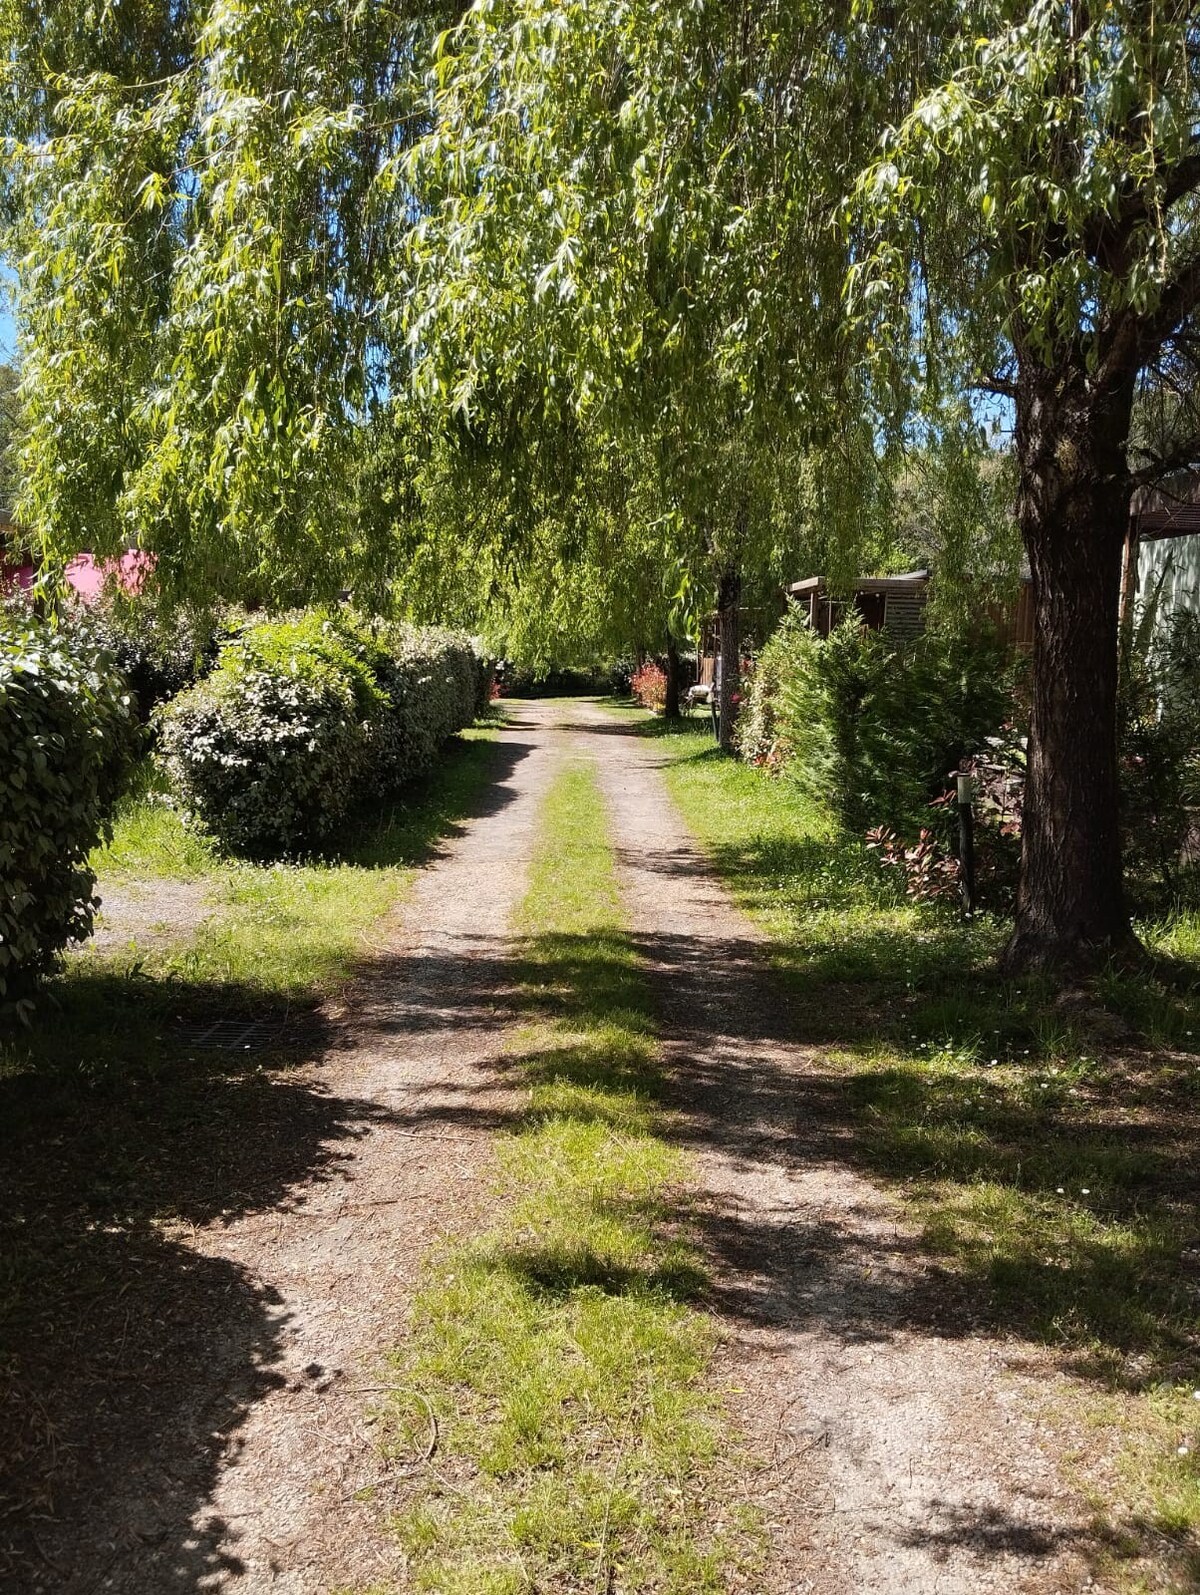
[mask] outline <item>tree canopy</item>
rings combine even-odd
[[[987,494],[966,495],[979,393],[999,395],[1015,414],[1015,506],[1037,593],[1037,646],[1025,866],[1016,945],[1024,957],[1114,947],[1129,937],[1120,884],[1115,737],[1117,585],[1131,491],[1200,451],[1194,396],[1194,312],[1200,296],[1200,30],[1183,0],[883,5],[879,0],[812,1],[492,0],[469,8],[288,0],[156,0],[106,11],[99,29],[78,0],[52,11],[3,0],[8,247],[20,256],[20,312],[29,380],[25,507],[47,549],[67,554],[83,533],[103,552],[135,539],[156,551],[165,589],[332,591],[350,579],[383,602],[394,580],[463,582],[469,545],[488,589],[547,624],[557,596],[586,581],[588,598],[558,606],[582,626],[615,610],[648,549],[660,574],[628,592],[708,584],[735,618],[741,579],[816,536],[846,574],[877,527],[905,447],[943,464],[942,501],[984,526]],[[632,528],[608,488],[624,478],[646,517]],[[486,485],[482,512],[463,495],[472,481]]]
[[[101,553],[138,541],[157,553],[164,588],[222,590],[248,577],[269,590],[335,591],[364,552],[346,521],[349,492],[372,416],[398,380],[392,350],[383,339],[398,235],[408,224],[408,198],[383,180],[391,162],[425,124],[424,53],[444,15],[435,4],[178,3],[172,0],[95,11],[86,4],[31,8],[13,0],[0,9],[0,29],[13,90],[4,100],[11,155],[5,178],[8,252],[19,263],[18,307],[28,382],[27,507],[31,528],[51,554],[69,554],[82,535]]]

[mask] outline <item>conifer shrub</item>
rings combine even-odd
[[[346,610],[330,614],[306,612],[253,625],[223,647],[213,673],[172,701],[159,715],[161,755],[179,802],[228,851],[259,858],[291,855],[325,841],[362,802],[387,796],[431,767],[446,739],[473,720],[484,689],[485,666],[464,636],[441,630],[371,622]]]
[[[761,655],[738,727],[742,754],[781,770],[851,832],[884,825],[904,832],[923,822],[927,805],[946,789],[948,772],[1003,724],[1012,707],[1011,676],[1000,643],[983,628],[971,636],[937,631],[907,640],[866,628],[852,615],[826,639],[814,633],[799,614],[788,615]]]
[[[139,745],[135,717],[127,687],[108,656],[83,635],[54,626],[13,605],[0,607],[0,893],[0,1013],[25,1015],[39,979],[51,969],[66,946],[90,936],[96,903],[89,855],[104,832]]]

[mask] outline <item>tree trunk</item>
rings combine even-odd
[[[680,702],[681,688],[681,665],[677,640],[668,628],[666,642],[666,652],[667,662],[664,713],[666,720],[678,720],[681,716]]]
[[[723,751],[732,753],[734,749],[733,735],[740,692],[740,654],[741,650],[740,621],[741,576],[739,570],[728,568],[721,574],[718,589],[719,649],[721,664],[721,688],[719,698],[718,742]]]
[[[1018,517],[1034,584],[1035,626],[1032,715],[1016,923],[1004,960],[1010,969],[1049,968],[1081,971],[1134,944],[1124,895],[1119,824],[1119,774],[1117,744],[1118,621],[1122,550],[1128,524],[1130,490],[1125,454],[1133,386],[1102,399],[1088,392],[1086,381],[1040,371],[1022,377],[1017,399]]]

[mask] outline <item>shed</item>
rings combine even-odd
[[[848,606],[852,605],[868,628],[886,631],[897,636],[915,636],[924,629],[929,590],[930,572],[925,569],[899,575],[858,579],[855,583],[850,597],[830,597],[825,577],[814,576],[791,584],[787,590],[789,598],[805,613],[812,628],[821,636],[827,636],[846,617]]]
[[[1175,613],[1185,609],[1200,614],[1200,474],[1186,473],[1167,480],[1161,487],[1139,493],[1133,502],[1125,559],[1125,577],[1123,587],[1123,610],[1155,602],[1161,625]]]

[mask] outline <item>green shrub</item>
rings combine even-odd
[[[1200,616],[1184,609],[1159,622],[1156,604],[1149,606],[1126,641],[1123,660],[1121,704],[1122,820],[1126,868],[1136,896],[1157,888],[1177,893],[1185,872],[1195,870],[1194,837],[1200,801]]]
[[[76,609],[71,624],[87,633],[94,644],[109,653],[128,681],[140,718],[147,721],[156,706],[174,696],[209,672],[215,662],[221,645],[236,624],[228,612],[181,610],[165,616],[149,598],[124,591],[111,582],[95,600]]]
[[[71,630],[55,630],[26,612],[0,607],[0,1011],[25,1013],[33,989],[69,942],[84,940],[91,932],[95,900],[88,856],[101,837],[136,750],[137,734],[131,703],[123,681],[104,654]]]
[[[170,704],[159,716],[162,757],[179,800],[227,850],[261,858],[291,853],[327,838],[362,800],[388,794],[431,767],[444,740],[475,718],[485,668],[466,639],[448,632],[369,622],[346,611],[333,615],[307,613],[254,625],[223,649],[213,674]]]
[[[464,636],[438,629],[391,625],[379,629],[378,638],[384,656],[378,677],[385,698],[372,730],[376,748],[376,780],[385,788],[396,788],[431,768],[445,739],[475,719],[487,702],[481,705],[487,669]]]
[[[946,788],[949,770],[1000,726],[1012,708],[1011,685],[1000,644],[985,632],[969,638],[936,631],[905,641],[864,627],[852,616],[824,640],[812,632],[798,614],[787,616],[761,656],[743,713],[741,747],[747,755],[780,768],[850,831],[884,825],[903,831],[921,823],[926,805]]]

